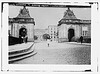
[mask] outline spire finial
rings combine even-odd
[[[25,8],[26,6],[27,5],[22,6]]]
[[[69,10],[70,10],[69,6],[68,9]]]

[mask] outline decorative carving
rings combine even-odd
[[[72,12],[68,6],[68,10],[65,11],[64,14],[63,18],[66,19],[77,19],[74,14],[73,11]]]
[[[9,18],[9,23],[15,23],[13,22],[18,23],[33,23],[35,26],[34,18],[31,18],[29,13],[28,8],[27,10],[25,6],[24,5],[23,9],[21,9],[17,17],[15,18]]]
[[[73,10],[72,12],[68,6],[68,10],[65,11],[64,14],[63,18],[60,20],[58,26],[60,26],[62,24],[76,24],[74,25],[78,24],[76,25],[85,24],[91,24],[91,20],[83,20],[77,19],[73,12]]]
[[[26,28],[26,26],[24,25],[22,26],[20,27],[22,28]]]
[[[19,15],[18,14],[17,18],[31,18],[29,14],[28,8],[27,10],[25,6],[24,6],[22,10],[21,8]]]

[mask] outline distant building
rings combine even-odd
[[[49,25],[48,28],[48,32],[50,36],[51,41],[57,41],[58,40],[57,31],[57,26],[55,25]]]
[[[34,18],[31,18],[29,13],[28,8],[27,10],[25,6],[24,5],[23,9],[21,9],[17,17],[13,18],[9,18],[9,33],[11,36],[19,38],[19,37],[23,35],[28,37],[28,41],[34,41],[34,24],[35,26]]]
[[[76,41],[76,39],[80,38],[80,36],[83,36],[85,38],[91,38],[91,20],[85,20],[77,19],[75,15],[72,10],[71,11],[69,7],[68,10],[65,11],[63,18],[59,21],[58,28],[58,33],[59,41],[72,41],[73,37]]]
[[[48,29],[35,29],[34,31],[36,36],[38,37],[37,41],[44,41],[43,36],[44,34],[48,34]]]

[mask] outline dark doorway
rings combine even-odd
[[[19,37],[20,43],[26,42],[27,29],[25,28],[21,28],[19,31]]]
[[[19,36],[24,37],[27,35],[27,29],[25,28],[21,28],[19,31]]]
[[[74,35],[74,29],[69,29],[68,31],[68,35],[69,43],[71,40]]]

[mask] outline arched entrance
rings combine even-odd
[[[25,28],[21,28],[19,31],[19,37],[25,37],[27,34],[27,29]]]
[[[69,43],[74,35],[74,28],[73,30],[72,28],[68,30],[68,35]]]
[[[19,37],[20,43],[27,42],[27,35],[26,37],[27,33],[27,29],[26,28],[23,28],[19,29]]]

